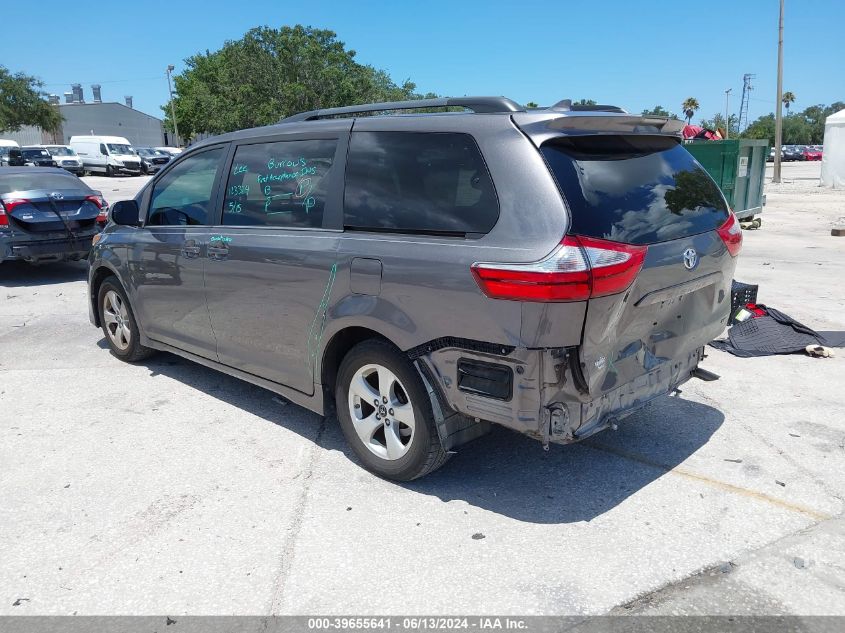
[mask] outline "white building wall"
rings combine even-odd
[[[32,126],[24,126],[18,132],[4,131],[0,131],[0,139],[12,140],[17,142],[20,146],[33,145],[40,145],[44,141],[42,132],[40,128]]]
[[[61,134],[61,142],[67,144],[71,136],[96,134],[126,137],[134,146],[164,146],[164,134],[161,120],[119,103],[79,103],[77,104],[62,104],[58,106],[64,119]]]

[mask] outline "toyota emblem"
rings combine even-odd
[[[55,200],[63,200],[64,197],[62,193],[56,192],[50,193],[50,197]]]
[[[696,250],[693,248],[687,248],[683,253],[683,257],[684,265],[688,270],[692,270],[696,268],[698,264],[699,260]]]

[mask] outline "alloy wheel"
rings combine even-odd
[[[396,375],[384,366],[377,364],[367,364],[357,370],[351,380],[348,392],[348,405],[353,427],[364,446],[375,455],[383,459],[392,461],[400,459],[407,454],[413,442],[415,433],[415,416],[407,391]]]
[[[108,335],[113,344],[121,351],[128,349],[131,341],[131,331],[129,325],[129,315],[125,303],[119,294],[113,290],[109,290],[104,296],[103,305],[103,317]]]

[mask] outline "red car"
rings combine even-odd
[[[808,161],[822,161],[822,152],[820,149],[807,146],[803,150],[803,160]]]

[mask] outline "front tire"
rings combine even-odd
[[[423,476],[441,467],[449,457],[440,443],[429,398],[419,375],[407,357],[389,343],[378,340],[368,340],[357,345],[345,356],[339,369],[335,395],[337,413],[341,428],[349,444],[366,469],[384,478],[400,481],[409,481]]]
[[[125,293],[116,278],[112,276],[103,281],[98,293],[98,307],[101,326],[112,354],[123,361],[130,362],[136,362],[152,355],[155,351],[140,344],[140,333],[132,310]]]
[[[113,177],[114,173],[112,166],[108,165],[106,167],[105,173],[106,177]]]

